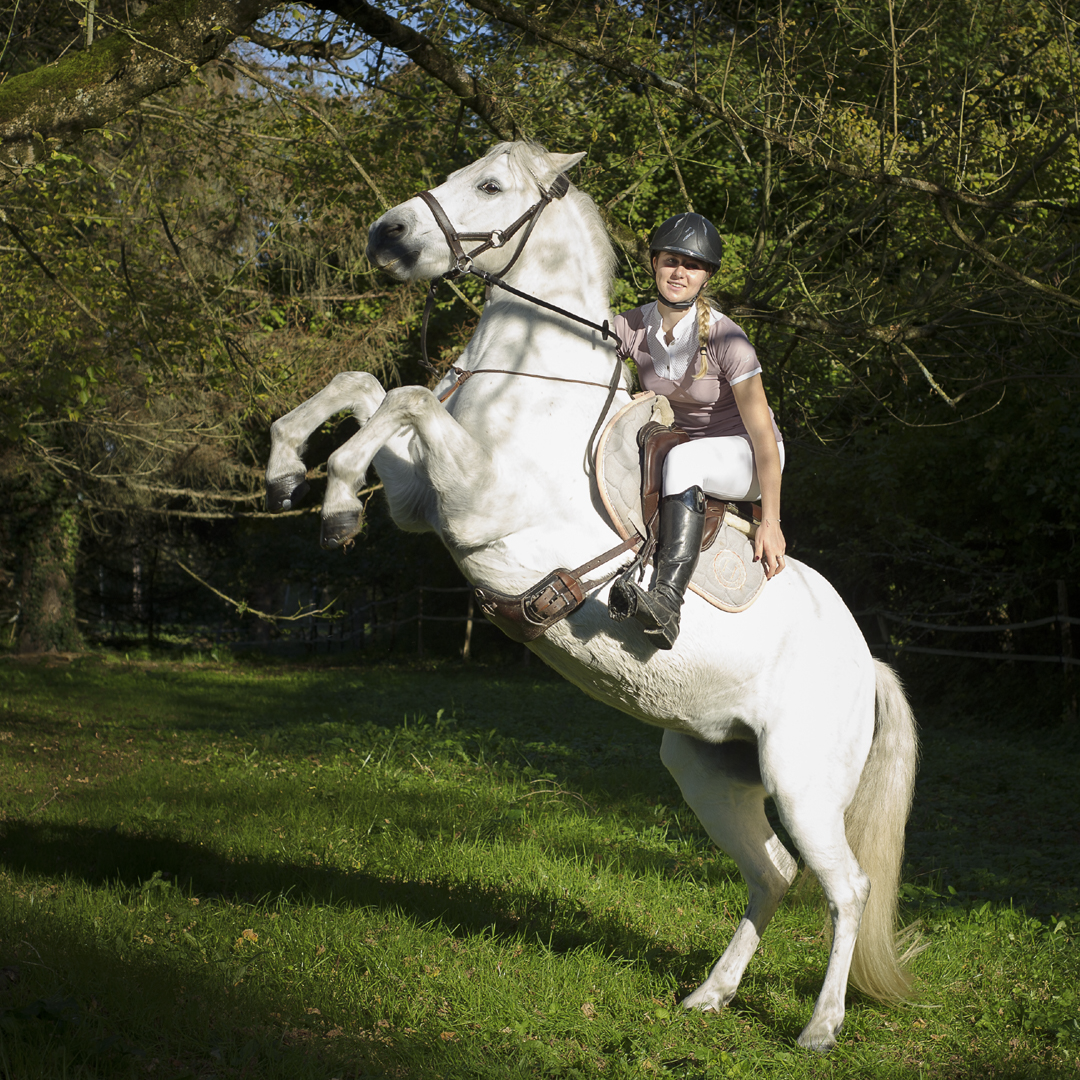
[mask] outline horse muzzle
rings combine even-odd
[[[409,280],[417,277],[416,270],[425,246],[417,238],[416,220],[414,216],[399,207],[376,220],[369,228],[366,256],[373,265],[399,280]]]

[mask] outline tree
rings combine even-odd
[[[689,204],[716,220],[728,245],[718,291],[724,308],[749,329],[765,362],[771,395],[792,444],[788,505],[808,521],[815,499],[842,475],[854,492],[929,483],[918,462],[941,446],[975,470],[979,445],[1003,423],[1025,437],[1002,440],[1004,462],[1035,440],[1051,447],[1077,378],[1079,169],[1075,16],[1064,2],[962,0],[933,10],[913,3],[661,4],[555,2],[535,11],[493,0],[433,0],[417,5],[336,1],[293,5],[168,0],[129,20],[125,4],[101,2],[96,39],[46,5],[6,5],[29,49],[3,55],[0,86],[0,222],[19,265],[9,278],[5,379],[20,404],[6,434],[20,453],[37,453],[25,415],[83,421],[91,404],[137,382],[148,419],[183,372],[262,404],[233,414],[229,447],[242,447],[288,374],[294,399],[361,341],[382,335],[401,378],[424,379],[405,335],[417,316],[417,295],[376,296],[378,283],[354,277],[364,227],[388,197],[426,185],[497,138],[527,135],[562,149],[590,148],[577,180],[596,197],[629,261],[616,300],[628,306],[647,288],[645,237],[658,218]],[[947,528],[942,541],[964,553],[941,575],[953,599],[978,606],[1022,593],[1021,574],[999,574],[1005,593],[972,568],[994,539]],[[874,587],[917,580],[926,528],[891,528],[888,548],[869,540]],[[149,161],[153,144],[154,199],[133,172],[121,184],[130,244],[103,218],[93,161]],[[1064,565],[1075,542],[1075,506],[1046,483],[1030,517],[1053,528],[1054,542],[1040,549],[1040,573]],[[453,353],[476,313],[459,303],[440,307],[435,328]],[[46,281],[72,345],[60,347],[31,290]],[[196,103],[198,79],[229,103],[231,121]],[[823,525],[814,534],[823,555],[846,544],[845,530]],[[203,149],[171,153],[166,143],[197,125]],[[227,228],[223,195],[241,190],[245,207]],[[235,468],[216,474],[230,494],[249,496]],[[348,281],[356,301],[320,300]],[[273,139],[287,151],[279,162],[257,149]],[[931,595],[905,585],[912,602],[933,606]],[[282,58],[276,74],[257,62],[271,54]],[[237,270],[239,249],[259,253]],[[268,349],[281,349],[279,365],[265,364]],[[35,229],[23,227],[35,198]],[[1073,460],[1058,432],[1060,460]],[[1010,471],[989,469],[1008,488]]]

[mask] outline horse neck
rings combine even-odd
[[[600,323],[608,315],[611,280],[611,246],[605,235],[593,235],[585,210],[572,195],[548,205],[538,222],[536,231],[526,245],[506,280],[513,286]]]
[[[611,319],[609,304],[610,274],[609,250],[596,247],[580,209],[572,203],[555,203],[548,207],[537,228],[503,280],[527,295],[552,304],[599,327]],[[501,367],[511,366],[549,371],[572,367],[578,378],[592,378],[581,369],[596,367],[595,376],[608,381],[615,355],[611,345],[597,347],[601,332],[496,287],[488,299],[469,353],[497,350],[502,359]],[[515,353],[514,342],[520,342],[523,347]]]

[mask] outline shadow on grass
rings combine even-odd
[[[312,1002],[237,978],[228,964],[195,962],[174,952],[112,948],[86,940],[46,913],[19,925],[18,933],[34,966],[51,961],[49,982],[0,988],[0,1075],[9,1080],[102,1080],[152,1074],[168,1078],[243,1076],[271,1080],[357,1080],[388,1076],[454,1076],[499,1080],[507,1074],[496,1056],[456,1073],[446,1071],[448,1046],[438,1035],[400,1026],[386,1027],[385,1016],[358,1003],[349,1006],[347,1027],[338,1027],[334,1017],[306,1007]],[[5,942],[7,928],[0,917],[0,958],[9,963],[18,955],[18,944]],[[458,1044],[450,1053],[465,1056],[467,1046]]]
[[[157,875],[187,894],[198,899],[273,905],[279,902],[375,909],[401,913],[419,925],[439,922],[448,934],[461,938],[481,933],[509,940],[540,940],[555,953],[567,953],[587,946],[601,949],[606,954],[667,967],[672,953],[653,937],[633,932],[617,914],[598,920],[576,901],[525,888],[520,889],[442,878],[417,881],[354,870],[254,858],[231,859],[203,846],[169,838],[136,835],[81,826],[9,822],[0,833],[0,865],[11,871],[79,880],[92,887],[126,887],[137,891]]]
[[[539,1052],[533,1062],[528,1044],[500,1047],[475,1045],[472,1056],[464,1049],[493,1035],[465,1035],[462,1045],[449,1048],[434,1036],[393,1030],[393,1048],[380,1046],[382,1016],[360,1010],[343,1038],[326,1031],[330,1023],[305,1016],[304,1002],[287,1002],[259,986],[230,986],[229,971],[165,951],[145,958],[120,945],[89,944],[54,919],[31,915],[39,925],[20,927],[16,936],[50,955],[64,957],[64,980],[51,1005],[19,1020],[21,1032],[47,1041],[56,1035],[55,1003],[62,1001],[74,1021],[61,1042],[90,1062],[116,1070],[167,1051],[146,1032],[155,1025],[146,1018],[160,1012],[162,1032],[176,1030],[169,1009],[187,1009],[200,1013],[193,1026],[207,1025],[207,1036],[194,1061],[177,1054],[174,1063],[204,1067],[254,1068],[260,1077],[342,1076],[415,1075],[502,1079],[512,1058],[525,1075],[558,1076]],[[517,942],[539,940],[546,950],[562,955],[587,946],[613,958],[646,964],[652,971],[675,971],[677,978],[703,976],[717,957],[700,949],[680,956],[661,940],[635,933],[616,913],[595,919],[574,901],[519,889],[445,880],[405,881],[386,875],[262,859],[231,859],[195,843],[81,826],[11,822],[0,833],[0,866],[11,871],[81,882],[91,887],[138,891],[164,873],[183,895],[232,903],[365,907],[402,915],[419,924],[437,923],[459,941],[476,934]],[[115,1017],[120,990],[110,994],[99,973],[108,970],[110,983],[149,989],[138,1021],[126,1026],[91,1015],[98,1002]],[[28,1011],[29,1001],[0,999],[0,1015]],[[771,1017],[754,1014],[755,1022],[767,1027]],[[0,918],[0,942],[9,937]],[[813,996],[819,987],[806,983],[806,993]],[[740,1014],[744,1005],[736,1001],[730,1011]],[[307,1045],[288,1046],[294,1036]],[[447,1054],[459,1057],[456,1071]]]

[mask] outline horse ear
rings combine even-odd
[[[548,183],[561,173],[565,172],[580,161],[586,156],[586,152],[580,152],[575,154],[562,154],[552,153],[548,155],[553,169],[551,177],[545,178]]]

